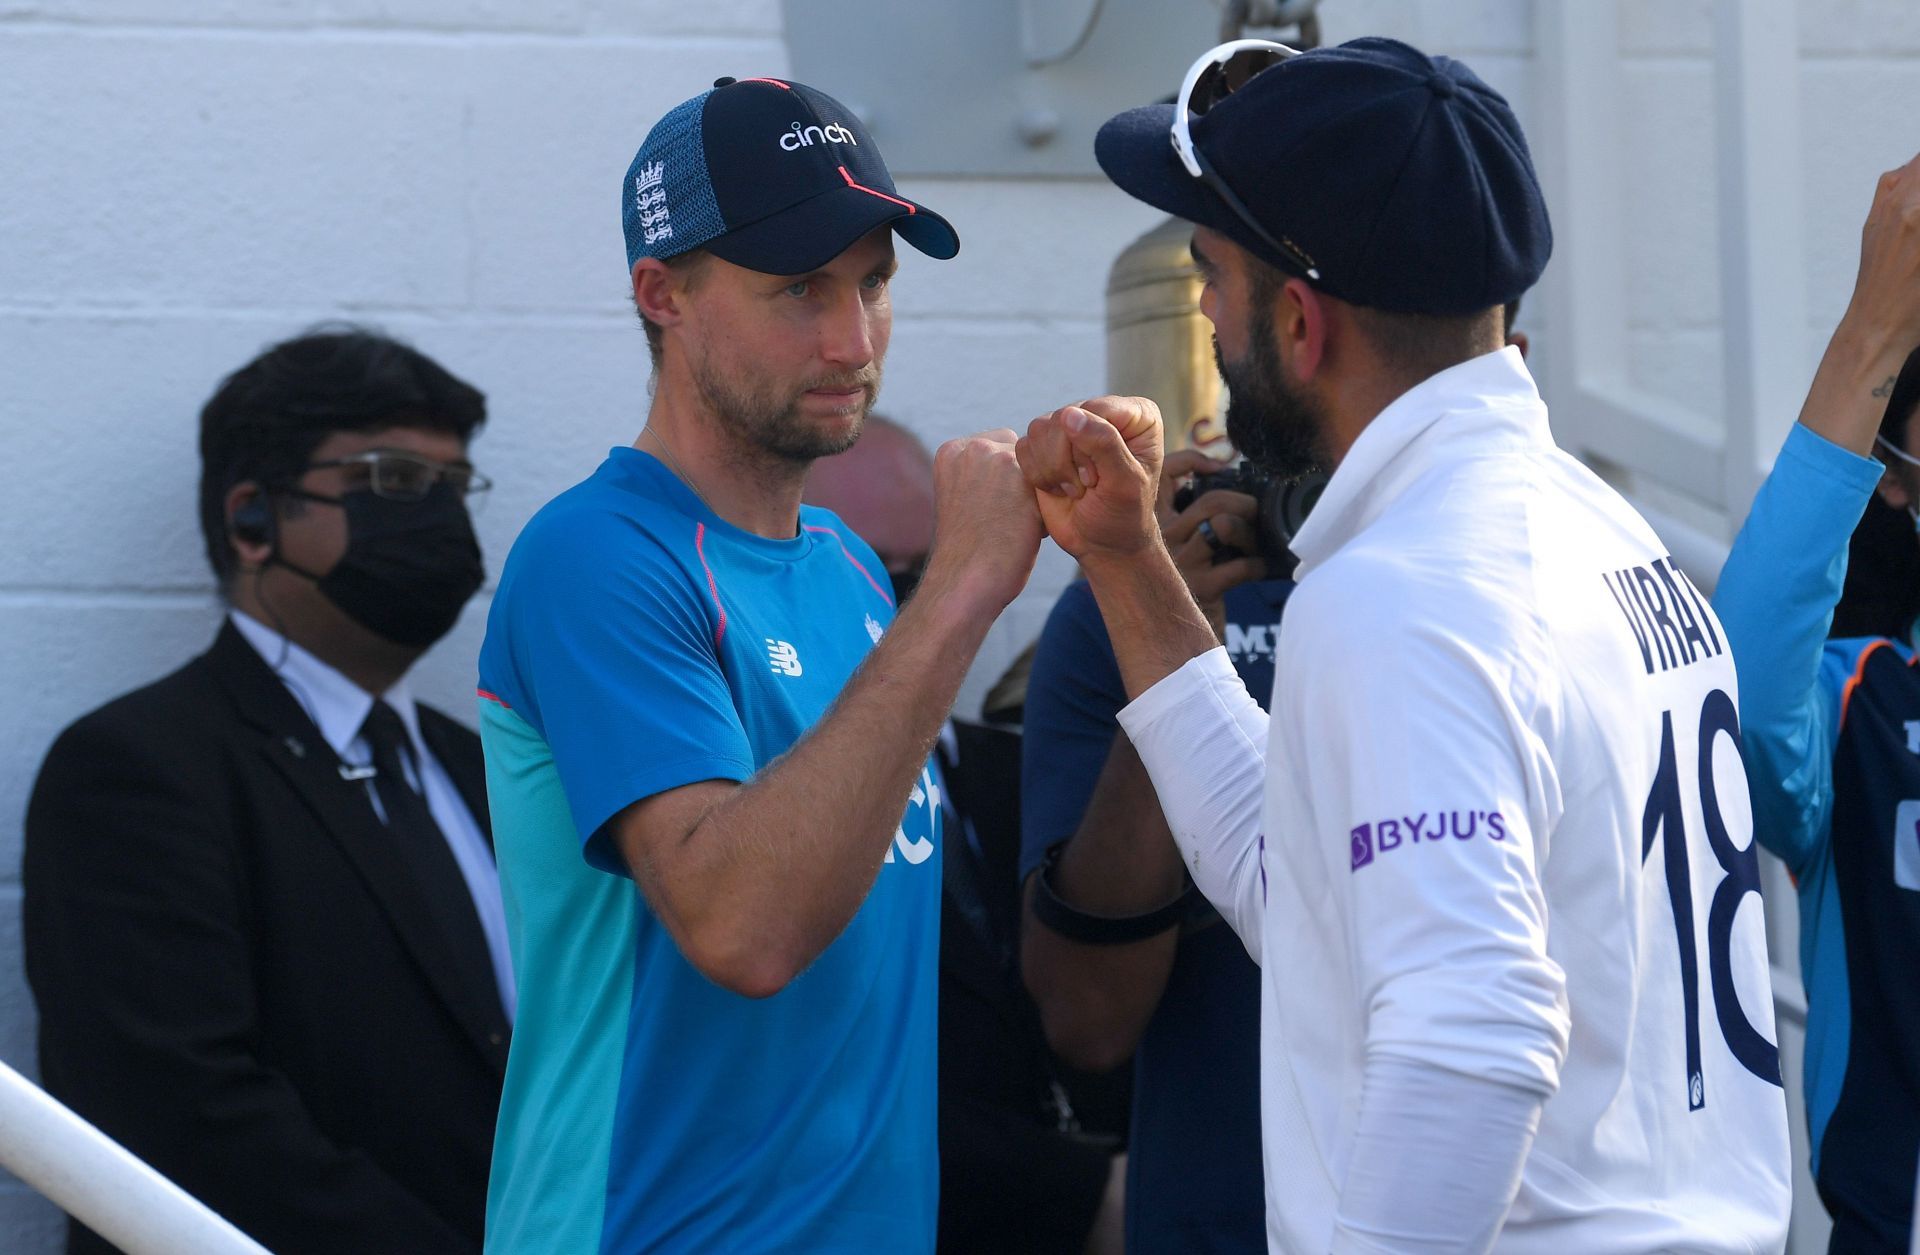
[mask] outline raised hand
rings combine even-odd
[[[1163,454],[1163,426],[1157,406],[1146,398],[1104,397],[1062,408],[1033,421],[1016,448],[1021,470],[1036,499],[1047,531],[1064,550],[1085,564],[1111,557],[1124,558],[1161,543],[1156,508]]]
[[[936,511],[934,545],[922,586],[923,594],[938,588],[957,589],[995,614],[1019,594],[1031,573],[1044,532],[1034,498],[1015,455],[1016,433],[1004,428],[950,441],[939,447],[934,460]]]
[[[1920,343],[1920,155],[1902,166],[1881,176],[1862,234],[1861,262],[1847,315],[1870,324],[1895,340],[1902,355]]]
[[[1181,511],[1173,510],[1176,484],[1191,474],[1226,470],[1231,464],[1192,449],[1182,449],[1166,455],[1157,506],[1164,542],[1195,601],[1217,635],[1224,635],[1225,615],[1224,594],[1231,588],[1267,575],[1254,525],[1260,505],[1251,495],[1217,488],[1199,495]],[[1238,553],[1223,560],[1215,545]],[[1205,522],[1214,534],[1211,544],[1200,527]]]

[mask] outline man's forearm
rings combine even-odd
[[[1828,344],[1799,417],[1799,422],[1839,446],[1863,455],[1870,454],[1895,381],[1913,345],[1900,343],[1885,326],[1877,325],[1872,318],[1850,307]]]
[[[686,949],[691,935],[719,936],[717,965],[740,965],[749,969],[737,983],[743,993],[774,993],[832,943],[863,902],[877,875],[956,692],[994,616],[962,583],[923,587],[817,725],[789,751],[738,787],[727,788],[676,845],[667,896],[682,907],[674,929]],[[932,811],[939,802],[930,790],[923,802]]]
[[[1064,938],[1036,918],[1029,904],[1022,948],[1023,973],[1039,1007],[1050,1045],[1070,1063],[1092,1071],[1105,1071],[1129,1058],[1161,998],[1180,938],[1178,925],[1133,943],[1097,945]],[[1121,917],[1143,914],[1172,902],[1185,888],[1184,867],[1145,769],[1124,734],[1118,734],[1079,827],[1063,848],[1049,884],[1069,906],[1094,915]]]
[[[1139,552],[1121,558],[1088,556],[1082,565],[1105,622],[1129,700],[1134,699],[1193,658],[1216,647],[1220,643],[1163,545],[1157,541]]]

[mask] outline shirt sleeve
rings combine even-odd
[[[1798,875],[1819,850],[1830,822],[1832,753],[1838,732],[1838,685],[1821,683],[1823,651],[1845,576],[1849,542],[1883,470],[1878,461],[1858,456],[1796,423],[1759,492],[1720,575],[1712,601],[1731,646],[1740,683],[1740,712],[1757,839]]]
[[[1117,711],[1126,704],[1124,685],[1096,602],[1087,583],[1077,582],[1067,587],[1051,612],[1037,646],[1029,682],[1023,720],[1020,877],[1022,882],[1041,864],[1048,849],[1071,837],[1078,829],[1118,733]]]
[[[634,802],[702,779],[745,780],[753,773],[753,752],[724,675],[719,650],[719,616],[696,581],[653,536],[614,515],[539,519],[518,545],[503,587],[518,694],[550,750],[590,865],[626,875],[625,863],[600,831],[609,819]]]
[[[1256,963],[1262,954],[1261,928],[1265,907],[1264,836],[1260,830],[1266,775],[1267,716],[1248,693],[1222,647],[1194,658],[1141,695],[1121,712],[1120,720],[1146,768],[1194,883],[1236,931]]]
[[[1303,790],[1308,830],[1278,834],[1293,861],[1326,880],[1330,927],[1345,927],[1356,1001],[1365,1014],[1367,1059],[1409,1059],[1548,1095],[1556,1090],[1571,1028],[1563,971],[1547,954],[1547,907],[1540,877],[1542,829],[1557,819],[1559,782],[1534,713],[1552,704],[1558,667],[1528,610],[1494,595],[1463,599],[1456,589],[1428,598],[1415,588],[1382,604],[1378,581],[1361,569],[1318,589],[1309,583],[1293,598],[1279,666],[1288,680],[1276,693],[1276,718],[1285,718],[1285,787]]]

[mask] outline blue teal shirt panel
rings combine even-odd
[[[704,507],[657,462],[638,450],[616,449],[589,479],[562,494],[533,516],[512,549],[494,601],[480,661],[481,684],[532,725],[550,746],[590,863],[624,875],[623,861],[597,834],[608,819],[636,800],[704,779],[744,780],[754,769],[754,749],[723,672],[721,605],[706,583],[702,551],[706,546]]]
[[[602,1171],[540,1181],[530,1168],[516,1188],[577,1194],[568,1211],[595,1210],[601,1251],[932,1251],[937,1210],[935,1028],[940,890],[939,795],[930,764],[918,778],[872,890],[840,936],[779,995],[752,1001],[716,987],[688,963],[643,898],[629,890],[631,940],[600,953],[551,943],[516,946],[536,967],[521,978],[547,995],[534,1003],[553,1023],[523,1039],[619,1043],[619,1074],[591,1088],[613,1111]],[[571,874],[553,860],[513,855],[529,845],[587,850],[589,863],[620,872],[618,856],[591,835],[633,800],[703,778],[745,779],[786,752],[821,719],[893,618],[879,560],[830,513],[804,507],[796,538],[772,541],[726,525],[649,455],[621,448],[591,477],[538,514],[509,559],[482,654],[481,681],[550,753],[544,766],[518,742],[497,776],[568,798],[566,822],[548,806],[542,832],[507,834],[501,860],[526,928],[569,929],[565,915],[532,908],[581,874],[604,879],[574,855]],[[523,1058],[517,1038],[501,1120],[502,1135],[521,1142],[562,1133],[533,1103],[563,1087],[543,1059]],[[619,981],[624,995],[577,1007],[573,989],[608,989]],[[493,1214],[532,1214],[527,1198],[491,1200]],[[542,1159],[525,1146],[495,1153],[537,1167]]]
[[[1844,925],[1831,848],[1833,755],[1838,744],[1844,690],[1870,640],[1826,640],[1844,581],[1849,540],[1883,470],[1879,461],[1860,457],[1796,423],[1760,492],[1719,577],[1713,601],[1731,646],[1740,682],[1742,739],[1753,805],[1755,840],[1786,863],[1795,878],[1800,911],[1800,961],[1809,1007],[1803,1082],[1815,1174],[1824,1131],[1839,1101],[1851,1045],[1851,1007]]]

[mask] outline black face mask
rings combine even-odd
[[[356,623],[397,645],[425,648],[440,639],[453,627],[462,608],[484,581],[484,568],[480,548],[463,497],[447,483],[436,483],[422,500],[410,502],[381,497],[368,490],[350,492],[336,498],[295,491],[292,495],[339,505],[347,512],[348,544],[346,552],[328,574],[317,577],[278,558],[280,564],[314,581],[319,592]]]
[[[894,595],[894,602],[896,609],[903,606],[916,589],[924,574],[926,567],[926,559],[922,557],[913,560],[910,566],[903,570],[888,572]]]

